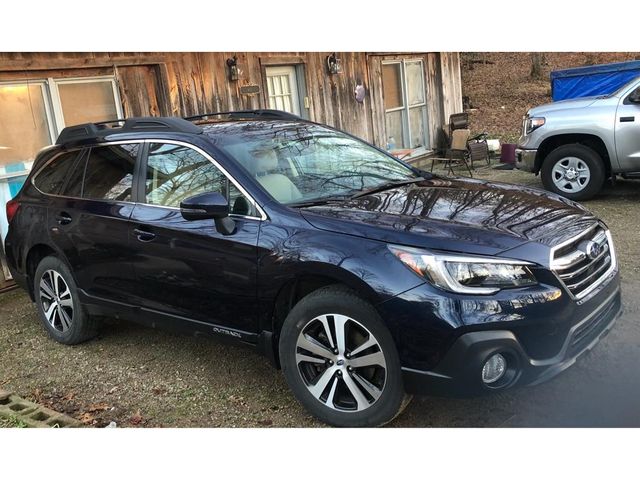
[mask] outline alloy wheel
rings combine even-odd
[[[44,315],[46,319],[53,328],[61,332],[65,332],[71,327],[73,319],[73,300],[70,289],[68,285],[60,274],[54,270],[46,270],[42,276],[39,285],[39,294]]]
[[[358,321],[340,314],[326,314],[317,317],[308,322],[299,334],[296,345],[296,363],[300,374],[309,392],[320,402],[331,409],[347,412],[361,411],[367,409],[379,399],[385,387],[387,372],[385,355],[379,343],[371,332]]]
[[[560,191],[568,193],[577,193],[584,189],[588,184],[591,177],[591,173],[587,164],[579,158],[575,157],[565,157],[557,162],[552,169],[552,179],[555,185]]]

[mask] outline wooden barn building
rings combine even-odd
[[[401,151],[410,158],[425,155],[439,146],[442,126],[450,114],[462,111],[459,53],[241,53],[130,53],[0,53],[0,236],[4,239],[7,227],[4,205],[20,188],[37,152],[43,147],[54,142],[63,127],[74,124],[133,116],[186,116],[204,113],[264,108],[286,110],[317,122],[325,123],[354,134],[384,148]]]

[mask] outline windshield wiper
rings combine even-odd
[[[425,175],[420,177],[409,180],[398,181],[394,182],[388,182],[377,186],[370,189],[364,190],[356,193],[349,198],[356,199],[368,195],[391,189],[397,187],[411,184],[429,179],[430,177],[429,175]]]
[[[305,201],[301,201],[287,204],[287,206],[296,208],[301,207],[309,207],[314,206],[325,205],[331,203],[339,202],[343,202],[352,198],[351,195],[338,195],[313,199]]]

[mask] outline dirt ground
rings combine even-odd
[[[106,324],[98,339],[73,347],[57,344],[47,336],[37,320],[35,309],[24,292],[17,290],[0,295],[0,387],[69,414],[89,425],[104,426],[114,420],[119,426],[210,427],[308,427],[322,425],[308,415],[292,396],[281,373],[271,367],[265,359],[247,348],[222,344],[212,340],[175,335],[113,320]],[[396,427],[601,426],[640,426],[640,321],[640,257],[638,253],[638,207],[640,200],[640,181],[619,181],[615,189],[608,188],[596,199],[585,204],[607,222],[613,233],[621,263],[625,312],[609,335],[570,369],[547,383],[475,399],[416,397],[404,413],[389,426]],[[538,178],[522,172],[481,169],[477,177],[540,186]]]

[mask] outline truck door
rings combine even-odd
[[[629,172],[634,171],[640,171],[640,85],[620,100],[617,110],[615,122],[615,139],[616,151],[621,171]]]

